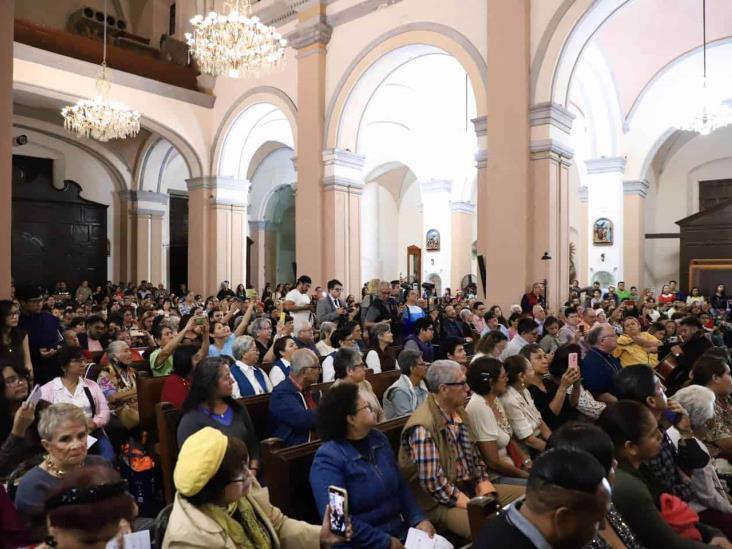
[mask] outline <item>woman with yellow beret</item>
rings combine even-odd
[[[268,490],[261,487],[248,468],[248,450],[241,440],[229,437],[213,427],[205,427],[188,437],[181,448],[174,473],[174,481],[177,492],[164,539],[163,549],[188,548],[227,549],[310,549],[325,544],[342,543],[350,539],[350,525],[348,539],[330,533],[327,511],[321,527],[288,518],[269,502]]]

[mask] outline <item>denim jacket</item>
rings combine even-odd
[[[322,518],[328,501],[328,486],[333,485],[347,489],[349,510],[353,529],[352,546],[367,549],[389,549],[392,536],[404,540],[409,527],[417,524],[426,518],[399,472],[394,454],[385,435],[379,431],[372,429],[368,436],[371,458],[367,461],[348,440],[331,440],[321,445],[314,458],[310,473],[310,482],[319,512]]]

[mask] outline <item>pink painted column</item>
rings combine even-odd
[[[327,279],[336,278],[344,284],[345,294],[351,293],[356,294],[362,285],[361,276],[360,215],[363,184],[362,169],[366,158],[348,151],[336,149],[323,152],[324,176],[323,183],[324,191],[323,213],[326,227],[324,238],[324,273]]]
[[[637,286],[641,289],[644,285],[645,255],[645,201],[649,186],[647,181],[643,180],[623,181],[623,190],[624,196],[623,205],[623,274],[626,287]]]
[[[322,158],[324,138],[326,47],[333,29],[326,24],[325,10],[326,2],[322,0],[310,0],[298,7],[298,23],[294,32],[288,36],[289,43],[297,52],[298,94],[298,135],[296,147],[298,181],[295,198],[296,210],[296,258],[298,275],[308,274],[316,285],[323,285],[334,273],[328,271],[333,265],[326,265],[325,254],[329,246],[313,245],[313,243],[324,243],[334,229],[326,220],[324,209],[323,170]]]
[[[12,120],[13,108],[12,104],[13,68],[14,0],[0,0],[0,12],[4,15],[0,19],[0,194],[0,298],[9,298],[11,293],[12,201]]]
[[[252,283],[260,295],[266,283],[265,262],[265,233],[267,221],[249,221],[249,234],[253,241],[252,250],[251,266],[252,272]]]
[[[587,187],[580,187],[579,192],[580,211],[579,220],[579,224],[580,240],[578,249],[575,256],[575,260],[577,267],[577,278],[583,287],[589,285],[589,267],[588,263],[589,245],[588,196],[588,191]]]
[[[505,309],[523,295],[527,278],[528,239],[526,221],[526,211],[528,187],[528,151],[529,143],[528,98],[530,71],[529,0],[513,0],[509,2],[487,2],[487,79],[491,84],[488,89],[487,118],[475,121],[479,144],[478,167],[478,253],[485,258],[487,277],[487,301],[502,305]],[[481,139],[481,132],[485,132],[485,139]],[[510,236],[505,233],[510,227]]]

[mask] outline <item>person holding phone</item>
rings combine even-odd
[[[261,487],[248,467],[249,459],[248,449],[241,440],[227,436],[217,429],[205,427],[187,438],[180,450],[174,473],[176,495],[163,542],[163,549],[220,548],[230,549],[249,548],[311,549],[321,544],[330,545],[350,540],[350,525],[346,526],[346,536],[332,534],[329,514],[325,513],[323,523],[319,526],[289,518],[270,502],[267,489]]]
[[[409,528],[414,527],[433,535],[436,531],[420,508],[400,473],[388,440],[384,434],[375,429],[376,417],[370,406],[354,384],[340,384],[327,392],[321,400],[318,412],[318,430],[324,442],[317,451],[310,472],[310,481],[316,503],[321,516],[325,516],[329,503],[343,501],[343,518],[347,509],[353,529],[352,543],[354,547],[393,549],[402,548]]]

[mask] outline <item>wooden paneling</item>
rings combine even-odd
[[[171,290],[178,295],[180,286],[187,283],[188,269],[188,196],[171,195],[169,198],[169,206],[170,210],[169,221],[170,246],[169,249],[169,282]]]
[[[16,285],[31,284],[53,287],[57,281],[64,280],[71,289],[75,288],[85,279],[92,285],[103,285],[107,279],[107,206],[80,198],[81,186],[75,182],[66,180],[63,190],[56,189],[52,183],[53,160],[13,155],[13,168],[12,270]]]

